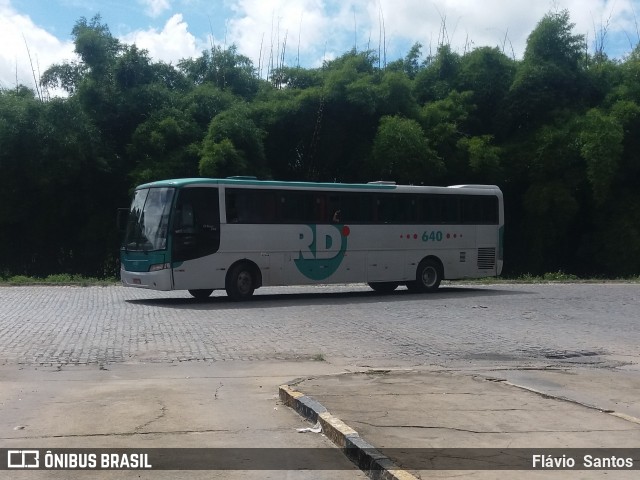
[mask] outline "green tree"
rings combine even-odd
[[[493,144],[494,138],[490,135],[483,136],[469,137],[463,137],[459,143],[460,148],[468,150],[470,171],[469,176],[474,176],[474,182],[481,183],[499,183],[503,176],[501,161],[502,149]]]
[[[212,120],[207,134],[203,141],[200,162],[200,173],[216,176],[245,175],[267,175],[263,141],[264,133],[255,123],[252,119],[250,109],[245,104],[237,104],[231,109],[221,113]]]
[[[583,260],[590,268],[589,273],[610,276],[637,276],[640,271],[640,195],[636,190],[621,189],[609,199],[608,203],[600,208],[595,215],[595,228],[593,233],[589,232],[588,238],[591,242],[583,253]]]
[[[132,136],[128,152],[130,157],[136,159],[136,167],[130,175],[135,185],[161,179],[197,176],[199,157],[198,153],[200,140],[199,130],[193,119],[183,112],[176,109],[165,109],[155,113],[149,119],[138,126]]]
[[[581,145],[581,153],[587,164],[586,173],[593,190],[593,194],[597,202],[603,203],[608,196],[619,168],[620,158],[623,151],[623,134],[622,125],[614,118],[606,115],[597,109],[591,109],[586,115],[583,121],[582,130],[580,137]]]
[[[420,116],[420,120],[427,137],[440,158],[442,158],[447,172],[446,181],[457,183],[466,178],[469,165],[468,156],[468,148],[459,141],[468,136],[466,127],[469,117],[476,107],[471,103],[472,93],[468,92],[460,93],[454,90],[446,98],[426,104],[422,109]]]
[[[113,62],[123,46],[120,43],[111,33],[107,25],[101,23],[101,15],[96,15],[89,21],[84,17],[77,21],[72,31],[72,36],[74,39],[75,51],[79,56],[93,78],[102,78],[109,73]]]
[[[468,123],[470,132],[482,135],[492,134],[497,131],[497,126],[501,120],[505,106],[504,102],[514,79],[516,68],[516,62],[510,59],[496,48],[482,47],[469,52],[461,58],[459,74],[456,81],[456,87],[458,91],[463,92],[467,91],[472,92],[470,101],[476,106]]]
[[[507,98],[508,118],[508,132],[524,128],[530,125],[537,126],[547,121],[564,108],[574,109],[580,106],[586,83],[583,65],[583,54],[584,36],[572,34],[574,24],[570,23],[569,11],[565,10],[546,14],[529,36],[522,63],[518,66],[515,77]]]
[[[86,74],[87,69],[84,64],[73,61],[53,65],[46,70],[41,77],[40,82],[45,89],[62,89],[68,94],[74,95],[82,79]]]
[[[381,118],[379,127],[374,141],[372,161],[370,168],[372,177],[384,180],[393,180],[403,183],[413,184],[428,183],[437,183],[443,173],[444,167],[442,161],[431,147],[420,125],[417,121],[396,116],[386,116]]]
[[[259,102],[254,103],[253,110],[256,122],[264,131],[268,132],[264,139],[265,155],[274,178],[286,180],[304,180],[317,179],[318,164],[321,160],[319,150],[324,124],[324,110],[326,103],[322,87],[310,87],[303,89],[265,89]]]
[[[322,74],[320,69],[307,69],[299,67],[282,67],[274,72],[274,76],[278,78],[278,83],[281,88],[294,89],[306,89],[319,86],[322,84]]]
[[[215,45],[209,50],[204,51],[198,59],[184,59],[178,63],[178,67],[192,83],[198,85],[207,82],[212,83],[222,90],[229,90],[233,93],[247,100],[252,99],[258,92],[260,83],[253,65],[249,58],[238,53],[236,45],[225,49]]]
[[[230,139],[225,138],[218,142],[205,142],[199,166],[199,171],[201,176],[210,177],[223,177],[237,175],[244,175],[250,173],[249,165],[246,156],[241,152],[237,150]]]
[[[522,267],[531,272],[539,274],[550,271],[565,270],[572,270],[571,261],[574,257],[575,244],[571,240],[571,235],[580,210],[580,206],[577,200],[566,184],[559,180],[548,180],[550,181],[533,183],[524,194],[524,204],[526,213],[524,230],[527,238],[527,257]]]
[[[154,64],[146,51],[139,49],[134,45],[123,45],[112,35],[107,25],[101,23],[101,17],[97,15],[88,21],[83,17],[75,25],[72,32],[76,52],[80,58],[80,62],[52,66],[43,76],[45,86],[62,86],[80,102],[84,110],[115,154],[116,168],[125,168],[126,151],[132,135],[138,126],[149,118],[154,111],[164,108],[173,102],[173,92],[186,89],[187,85],[173,69],[162,63]]]
[[[34,99],[33,92],[20,88],[17,92],[0,92],[0,171],[8,186],[0,192],[0,265],[11,272],[39,275],[63,271],[95,275],[105,273],[105,252],[114,247],[115,234],[112,227],[114,206],[109,203],[119,193],[114,187],[112,174],[105,159],[105,152],[93,127],[76,100],[57,99],[44,103]]]
[[[225,91],[220,89],[210,82],[207,82],[196,86],[177,98],[178,108],[185,112],[197,125],[197,135],[202,139],[207,131],[210,123],[215,116],[231,108],[238,100],[231,92]]]
[[[385,70],[387,71],[403,73],[409,79],[414,79],[422,67],[419,61],[421,53],[422,44],[416,42],[404,58],[395,61],[388,64]]]
[[[376,89],[379,105],[377,112],[378,115],[401,115],[415,119],[419,118],[419,109],[415,98],[413,94],[412,85],[409,79],[406,75],[396,72],[384,72],[379,84]]]
[[[323,84],[314,109],[314,123],[308,139],[307,160],[309,179],[335,181],[356,181],[361,178],[363,169],[371,152],[371,147],[380,116],[378,112],[383,101],[379,96],[380,73],[375,69],[376,58],[372,51],[358,52],[352,51],[330,62],[326,62],[323,69]]]
[[[455,88],[460,67],[460,55],[452,51],[450,45],[442,45],[438,47],[437,52],[433,60],[424,68],[417,72],[415,79],[415,93],[418,103],[423,104],[430,101],[442,100],[448,96]]]
[[[0,171],[7,187],[0,193],[0,269],[32,274],[64,271],[96,274],[113,271],[117,242],[112,220],[115,207],[126,205],[128,193],[134,184],[165,177],[198,175],[217,176],[243,174],[291,180],[362,181],[384,178],[409,183],[497,183],[505,194],[508,273],[565,270],[579,273],[632,274],[640,271],[639,193],[640,173],[640,46],[621,61],[609,59],[599,50],[588,56],[582,35],[575,35],[567,11],[547,13],[529,35],[523,60],[509,59],[496,48],[482,47],[461,55],[445,45],[421,63],[421,44],[415,43],[406,56],[383,67],[375,52],[352,50],[314,69],[281,67],[271,71],[269,81],[259,79],[252,64],[233,47],[208,49],[199,58],[182,60],[177,67],[153,60],[145,50],[118,42],[98,16],[77,21],[72,33],[78,59],[51,67],[41,78],[44,89],[64,89],[68,97],[46,101],[23,86],[0,91]]]
[[[572,271],[576,265],[576,244],[580,237],[579,233],[591,220],[588,206],[585,202],[589,191],[585,170],[585,164],[580,151],[580,144],[576,140],[580,134],[580,116],[568,115],[557,119],[555,123],[541,127],[512,151],[512,165],[503,163],[504,168],[513,172],[519,170],[520,177],[512,178],[513,186],[508,196],[515,195],[511,202],[519,204],[519,208],[513,208],[513,214],[510,218],[513,237],[512,243],[522,257],[522,270],[537,273],[556,270]]]

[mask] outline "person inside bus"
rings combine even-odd
[[[339,209],[335,211],[332,218],[332,222],[335,223],[340,223],[340,218],[341,210]]]

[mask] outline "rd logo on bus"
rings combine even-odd
[[[313,280],[323,280],[334,274],[340,265],[347,249],[347,238],[351,232],[347,225],[305,225],[299,230],[298,243],[295,250],[299,252],[298,258],[294,260],[297,268],[304,276]]]

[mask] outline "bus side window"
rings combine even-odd
[[[277,223],[278,219],[277,212],[278,211],[276,193],[273,191],[265,191],[263,192],[257,192],[257,196],[255,201],[254,208],[258,208],[259,212],[257,215],[257,223]]]
[[[327,220],[326,205],[326,199],[324,195],[317,195],[314,200],[314,223],[327,223],[328,219]]]
[[[329,197],[327,213],[328,213],[328,223],[338,223],[344,221],[343,216],[344,212],[342,210],[342,199],[337,195],[330,195]]]
[[[396,203],[396,199],[393,195],[387,194],[382,194],[376,197],[376,204],[377,222],[387,224],[397,223],[396,220],[399,214]]]
[[[473,196],[469,196],[461,197],[461,208],[462,222],[469,224],[497,224],[499,215],[498,206],[498,199],[494,196],[486,196],[477,195]]]
[[[225,200],[226,206],[226,219],[227,223],[239,223],[240,220],[237,205],[237,198],[236,194],[227,191]]]

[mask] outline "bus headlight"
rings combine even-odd
[[[160,270],[171,268],[169,263],[165,263],[163,264],[155,264],[150,266],[149,268],[149,272],[161,271]]]

